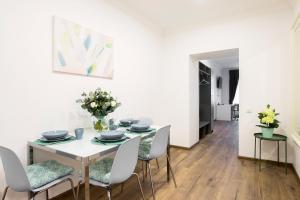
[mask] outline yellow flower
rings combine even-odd
[[[264,110],[263,114],[266,116],[270,117],[275,118],[276,114],[272,109],[268,108]]]
[[[262,123],[264,123],[269,124],[274,122],[274,117],[270,116],[265,116],[267,117],[262,118]]]
[[[273,110],[269,104],[266,109],[265,107],[265,109],[261,112],[257,114],[259,114],[258,118],[259,117],[261,125],[262,124],[264,124],[268,126],[277,128],[279,123],[276,119],[277,114],[276,113],[274,108]]]

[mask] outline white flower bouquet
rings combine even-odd
[[[82,96],[82,99],[78,99],[77,102],[81,104],[81,107],[85,110],[87,110],[90,114],[98,119],[98,120],[94,125],[95,129],[101,131],[105,129],[106,128],[104,118],[110,113],[114,112],[116,108],[120,106],[122,104],[121,103],[117,101],[114,97],[112,97],[110,92],[105,91],[100,88],[98,88],[94,91],[92,91],[88,93],[88,94],[84,92],[81,96]]]

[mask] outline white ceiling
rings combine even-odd
[[[201,24],[206,21],[213,21],[224,18],[253,12],[259,10],[264,12],[277,5],[285,5],[291,7],[290,5],[295,3],[296,0],[107,0],[107,1],[124,9],[129,10],[136,16],[140,16],[163,28],[175,28],[179,26],[189,26],[195,24]]]

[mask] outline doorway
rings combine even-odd
[[[191,55],[194,69],[197,68],[198,74],[198,85],[197,92],[198,102],[193,102],[198,104],[198,124],[199,128],[198,139],[200,140],[209,134],[213,133],[215,123],[222,122],[233,122],[229,124],[235,124],[239,122],[239,112],[240,108],[239,95],[239,49],[230,49],[226,50],[195,54]]]

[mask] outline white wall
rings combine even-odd
[[[264,14],[246,18],[242,18],[213,26],[201,27],[179,32],[168,32],[165,36],[165,45],[164,68],[165,83],[164,86],[166,97],[173,98],[165,107],[165,113],[170,113],[166,119],[174,125],[171,140],[172,144],[188,147],[192,146],[196,142],[198,131],[198,123],[195,119],[195,112],[197,103],[192,92],[195,91],[196,84],[191,84],[197,75],[190,63],[190,55],[227,49],[239,48],[240,64],[240,113],[239,156],[253,157],[254,144],[253,133],[260,130],[255,125],[258,123],[257,114],[268,103],[275,106],[280,113],[281,128],[275,131],[288,135],[291,120],[289,104],[292,91],[290,87],[292,84],[289,79],[291,76],[289,68],[291,65],[289,51],[289,30],[291,25],[292,15],[292,11],[287,7],[283,6],[279,8]],[[264,144],[263,157],[266,159],[274,159],[276,155],[276,149],[274,145],[267,143]]]
[[[182,123],[190,123],[187,125],[191,127],[193,126],[191,125],[197,123],[198,125],[200,120],[199,105],[199,100],[200,96],[199,91],[199,59],[193,56],[188,56],[190,57],[189,61],[189,65],[191,68],[189,76],[194,75],[193,78],[189,79],[189,91],[188,91],[192,97],[190,100],[189,108],[193,114],[194,118],[190,120],[188,120],[184,117],[187,117],[180,114],[186,114],[184,113],[179,113],[177,108],[173,108],[174,113],[169,113],[164,107],[164,109],[163,113],[168,113],[168,118],[165,117],[165,114],[162,118],[161,121],[169,121],[169,123],[171,123],[173,127],[170,139],[171,144],[174,144],[173,140],[176,138],[181,137],[181,135],[178,135],[178,130],[181,126],[182,128]],[[178,86],[169,88],[164,88],[163,92],[168,99],[172,99],[173,100],[168,103],[178,106],[177,105],[181,104],[180,100],[182,97],[181,88],[175,88]],[[190,140],[194,140],[199,141],[199,129],[197,130],[198,127],[193,127],[194,128],[193,132],[197,132],[198,134],[191,135],[186,132],[181,132],[185,135],[183,143],[184,142],[186,142]],[[169,91],[171,90],[175,92],[177,93],[176,97],[174,96],[168,96],[169,94],[165,92],[165,90]],[[176,121],[182,121],[178,124],[172,124],[174,119],[178,120]],[[172,119],[170,118],[170,114],[174,115],[173,116]],[[179,101],[176,99],[180,97]],[[180,146],[183,146],[181,142]],[[177,90],[175,91],[173,89],[173,88]],[[176,132],[173,131],[176,130]],[[165,86],[167,85],[162,85]],[[194,86],[196,87],[191,87]]]
[[[160,95],[159,91],[161,63],[162,38],[159,30],[147,26],[110,5],[104,0],[29,0],[25,1],[18,0],[0,1],[0,22],[1,26],[0,37],[0,87],[1,95],[0,106],[1,114],[0,118],[1,132],[0,145],[4,145],[14,150],[25,165],[26,161],[26,141],[37,138],[42,131],[62,128],[71,130],[76,127],[84,125],[92,125],[89,115],[82,111],[75,101],[83,91],[91,90],[100,87],[111,91],[117,97],[123,105],[115,112],[114,117],[138,117],[143,116],[153,118],[155,123],[159,123],[158,118],[159,112],[157,112],[164,104],[158,104]],[[114,53],[114,79],[110,80],[57,73],[52,73],[52,19],[54,15],[73,21],[99,32],[113,37],[115,46]],[[8,199],[22,199],[25,194],[18,194],[10,191]],[[2,168],[0,166],[0,192],[4,187],[5,183]],[[81,124],[81,120],[86,120],[85,124]]]
[[[288,0],[291,2],[294,12],[294,14],[297,18],[297,16],[300,12],[300,1],[298,0]]]
[[[295,23],[292,30],[292,34],[293,38],[292,42],[293,48],[293,54],[294,74],[294,81],[295,85],[294,90],[295,88],[294,96],[295,102],[295,108],[294,117],[295,119],[294,124],[295,128],[295,132],[298,132],[300,135],[300,113],[299,111],[300,107],[298,102],[300,101],[300,96],[299,92],[300,88],[300,84],[299,77],[298,78],[300,71],[300,63],[299,59],[300,51],[300,43],[299,45],[300,39],[300,10],[299,12],[299,16],[295,18]]]
[[[299,95],[300,83],[299,77],[300,69],[300,63],[299,59],[300,53],[300,21],[300,10],[298,6],[298,10],[295,11],[295,20],[294,25],[291,31],[292,38],[291,42],[292,44],[293,62],[294,68],[293,73],[294,71],[294,76],[292,77],[294,89],[293,98],[293,103],[294,109],[292,121],[293,123],[293,128],[295,128],[291,131],[295,134],[293,136],[294,142],[294,158],[293,163],[297,173],[300,178],[300,116],[299,112],[300,106],[299,107],[300,93]]]

